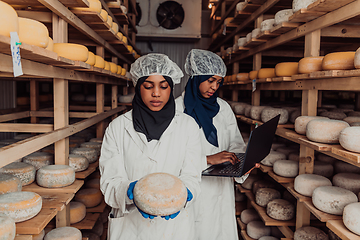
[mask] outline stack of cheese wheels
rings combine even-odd
[[[91,188],[84,188],[77,192],[75,196],[75,201],[81,202],[82,203],[88,208],[94,207],[100,204],[103,198],[101,191],[99,189]]]
[[[0,239],[5,240],[14,240],[16,234],[16,230],[15,221],[10,217],[3,214],[0,214]]]
[[[319,229],[314,227],[309,226],[305,226],[305,227],[298,228],[294,233],[294,240],[328,240],[328,237],[326,233]]]
[[[118,71],[117,66],[115,63],[111,62],[109,62],[110,68],[110,72],[115,73],[117,73],[117,69]]]
[[[360,211],[360,204],[358,201],[357,203],[353,203],[346,205],[343,211],[343,222],[346,227],[352,232],[358,235],[360,235],[360,223],[359,219]]]
[[[342,161],[336,161],[334,164],[334,169],[336,173],[356,173],[360,174],[360,168],[356,166],[350,164]]]
[[[44,166],[50,165],[54,163],[54,158],[53,154],[45,152],[35,152],[31,154],[26,156],[23,158],[23,162],[33,165],[36,169],[37,170]]]
[[[351,191],[357,195],[359,194],[360,190],[360,174],[352,173],[339,173],[333,176],[332,182],[334,186],[337,186],[348,190]]]
[[[337,52],[333,53],[326,54],[322,62],[322,69],[325,70],[350,70],[355,68],[354,66],[354,62],[355,52]]]
[[[274,25],[276,26],[284,22],[288,22],[289,21],[289,17],[293,15],[293,10],[291,9],[283,9],[285,10],[281,10],[276,13],[274,19]]]
[[[38,234],[36,234],[32,235],[32,240],[43,240],[45,235],[45,230],[44,229]]]
[[[278,63],[275,67],[275,72],[276,76],[281,77],[290,77],[293,75],[299,74],[298,73],[298,63],[296,62],[280,62],[282,63]]]
[[[53,51],[54,49],[54,43],[52,39],[52,38],[49,37],[48,46],[44,49],[50,50],[48,51]]]
[[[314,164],[314,168],[313,173],[319,175],[323,176],[327,178],[331,178],[332,177],[334,172],[334,168],[332,164],[327,163],[319,161],[315,161]]]
[[[258,78],[258,70],[254,70],[249,72],[249,76],[250,80],[253,80]]]
[[[266,166],[273,166],[274,163],[278,160],[286,160],[286,155],[283,153],[282,153],[275,151],[272,150],[260,163]]]
[[[77,223],[81,221],[85,218],[86,214],[86,207],[83,203],[74,201],[73,201],[71,202],[70,203],[70,224],[72,224]]]
[[[250,117],[255,120],[259,120],[261,119],[261,115],[264,108],[265,110],[266,106],[252,106],[250,112]]]
[[[350,126],[347,122],[339,120],[325,119],[315,119],[310,121],[309,121],[306,127],[306,136],[309,140],[322,143],[337,143],[339,142],[340,132],[345,128]]]
[[[325,177],[319,175],[313,174],[301,174],[296,177],[294,181],[294,189],[299,193],[305,196],[310,197],[312,196],[313,192],[317,187],[324,186],[332,186],[332,184],[330,180]]]
[[[85,63],[90,64],[88,65],[94,66],[96,61],[95,54],[90,51],[88,51],[88,58]]]
[[[101,13],[102,8],[101,7],[101,2],[98,0],[88,0],[89,4],[89,6],[87,7],[76,7],[72,8],[73,10],[84,11],[89,11],[94,12]]]
[[[43,187],[49,188],[53,188],[64,187],[72,184],[75,180],[75,172],[73,168],[67,165],[49,165],[41,168],[37,171],[36,180],[38,184],[39,185]]]
[[[0,173],[0,194],[5,194],[5,193],[21,191],[22,187],[22,183],[21,183],[20,179],[13,175],[2,173]]]
[[[75,154],[69,154],[69,166],[73,168],[75,172],[78,172],[86,170],[89,166],[89,162],[86,157],[85,157],[81,155]]]
[[[245,224],[249,224],[247,223],[254,221],[261,220],[261,219],[259,215],[255,209],[249,208],[250,209],[246,209],[241,212],[240,217],[241,221]]]
[[[157,216],[165,216],[170,215],[179,211],[183,208],[187,200],[187,190],[185,186],[179,178],[170,174],[166,173],[153,173],[147,175],[139,180],[136,184],[133,191],[134,195],[134,202],[136,206],[146,213]]]
[[[263,110],[261,113],[261,120],[262,122],[266,122],[270,120],[279,114],[280,114],[279,122],[278,123],[280,124],[284,124],[288,122],[288,117],[289,115],[287,109],[277,108],[268,107],[264,109]]]
[[[261,221],[252,221],[248,223],[246,227],[246,232],[248,236],[254,239],[258,239],[263,236],[269,236],[271,233],[271,227],[265,226],[265,224]]]
[[[248,81],[249,79],[249,73],[239,73],[237,74],[236,75],[236,80],[239,81]]]
[[[274,26],[274,24],[275,20],[273,19],[269,19],[262,21],[260,27],[261,32],[268,31],[270,31]]]
[[[269,188],[261,188],[256,192],[255,199],[256,204],[257,204],[262,207],[266,207],[269,202],[275,199],[277,199],[281,198],[281,196],[280,192],[275,189]]]
[[[244,188],[250,190],[252,189],[253,183],[260,180],[260,176],[251,174],[248,176],[248,178],[240,185]]]
[[[320,57],[307,57],[303,58],[299,61],[298,68],[298,72],[301,74],[306,74],[317,71],[321,71],[322,69],[322,62],[324,58],[323,56],[318,56]]]
[[[59,56],[63,57],[76,61],[81,61],[85,62],[88,60],[89,52],[87,47],[83,45],[71,43],[54,43],[54,52],[56,52]]]
[[[322,186],[315,189],[312,196],[312,201],[315,207],[320,210],[327,213],[337,215],[342,215],[344,207],[349,204],[354,202],[358,202],[357,196],[352,192],[348,190],[339,187],[333,186]]]
[[[295,207],[293,204],[286,200],[282,199],[274,199],[268,203],[266,209],[267,215],[274,219],[279,220],[284,220],[284,221],[293,219],[295,215]]]
[[[272,78],[276,77],[275,70],[275,68],[261,68],[258,72],[257,78],[259,79]]]
[[[327,118],[338,120],[342,120],[348,116],[343,112],[327,111],[325,111],[320,113],[320,116],[329,117]]]
[[[101,56],[95,55],[95,62],[94,67],[95,67],[99,68],[104,69],[105,65],[105,61],[104,60]]]
[[[35,175],[36,171],[35,167],[29,164],[21,162],[14,162],[7,165],[2,168],[0,168],[0,172],[3,173],[7,173],[15,176],[19,178],[23,186],[31,184],[35,179]]]
[[[299,134],[305,135],[306,133],[306,127],[309,121],[316,119],[328,119],[327,117],[313,116],[300,116],[295,119],[295,131]]]
[[[81,155],[85,157],[86,157],[89,162],[89,163],[93,163],[97,161],[98,157],[98,151],[96,149],[92,148],[76,148],[71,151],[72,154]]]
[[[12,218],[16,222],[20,222],[25,221],[32,218],[37,215],[40,211],[42,207],[42,199],[39,194],[32,192],[28,192],[23,191],[19,192],[12,192],[0,195],[0,212]]]
[[[340,132],[339,141],[340,145],[347,150],[355,152],[360,153],[360,148],[359,144],[360,138],[360,127],[358,126],[352,126],[354,127],[349,127],[345,128]]]
[[[264,188],[275,188],[275,186],[273,182],[266,180],[259,180],[261,181],[257,181],[253,183],[252,187],[252,191],[255,196],[256,194],[256,193],[259,189]]]
[[[294,13],[300,10],[301,9],[305,9],[311,4],[317,1],[318,0],[293,0],[292,4],[292,8]]]
[[[83,142],[85,143],[81,143],[80,146],[82,148],[89,148],[94,149],[96,150],[98,155],[100,155],[101,147],[101,143],[95,142]]]
[[[299,163],[295,161],[287,160],[279,160],[274,163],[273,168],[274,173],[275,173],[280,176],[285,177],[296,177],[299,173]]]
[[[20,42],[45,48],[48,46],[49,38],[49,33],[47,27],[42,23],[38,21],[31,19],[18,17],[19,26],[19,30],[18,32],[19,36],[19,40]]]
[[[6,3],[2,1],[0,1],[0,35],[3,35],[7,37],[10,37],[10,32],[19,32],[19,25],[17,12],[13,9],[13,7]]]
[[[65,239],[70,240],[82,240],[82,235],[80,230],[76,228],[72,227],[60,227],[52,230],[46,234],[44,240],[61,240]]]

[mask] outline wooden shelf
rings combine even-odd
[[[244,240],[256,240],[252,238],[247,235],[246,230],[241,230],[241,236],[242,236]]]
[[[75,181],[72,185],[60,188],[47,188],[41,187],[35,183],[35,182],[22,188],[23,191],[30,191],[35,192],[40,194],[45,193],[45,194],[54,193],[70,193],[74,194],[81,188],[84,183],[84,181],[82,180],[75,180]]]
[[[238,226],[239,226],[241,230],[246,230],[246,224],[242,222],[240,218],[238,217],[237,216],[237,220]]]
[[[286,188],[287,188],[288,191],[300,202],[302,202],[311,201],[311,197],[309,197],[299,194],[296,190],[295,192],[294,185],[293,183],[289,183]]]
[[[255,197],[253,193],[251,192],[253,191],[248,191],[250,192],[245,192],[245,194],[247,197],[251,202],[255,202]]]
[[[304,201],[304,205],[308,208],[310,212],[314,214],[321,222],[326,222],[330,220],[341,220],[342,218],[342,216],[334,215],[325,213],[319,210],[313,205],[312,200],[308,201]]]
[[[294,178],[283,177],[276,174],[271,170],[268,173],[268,175],[272,177],[273,179],[279,183],[290,183],[294,182]]]
[[[102,213],[106,207],[107,205],[103,199],[102,202],[97,206],[90,208],[86,208],[86,212],[93,213]]]
[[[356,0],[340,0],[342,1],[334,0],[319,0],[311,4],[306,8],[311,11],[328,12],[333,11],[350,3]]]
[[[269,31],[263,31],[265,32],[261,32],[259,36],[258,35],[257,39],[262,40],[266,40],[274,38],[279,36],[279,34],[277,33],[273,33]]]
[[[15,5],[26,6],[26,7],[31,6],[39,6],[43,7],[43,4],[40,2],[36,0],[5,0],[3,1],[11,5]],[[59,0],[64,6],[69,7],[87,7],[89,6],[89,2],[86,0],[74,0],[76,1],[70,0]]]
[[[80,172],[76,172],[75,175],[77,179],[84,179],[86,178],[97,169],[99,165],[99,161],[97,161],[95,162],[90,164],[88,168],[88,169],[85,170]]]
[[[300,10],[296,12],[291,16],[289,18],[289,22],[297,22],[295,23],[304,22],[309,22],[317,18],[326,14],[326,12],[310,11],[306,9],[300,9]]]
[[[100,215],[100,213],[87,213],[85,217],[82,221],[78,222],[79,223],[72,224],[69,226],[74,227],[80,229],[80,230],[85,229],[93,229],[94,226]]]
[[[267,226],[295,226],[295,219],[290,220],[286,221],[276,220],[268,216],[266,212],[266,209],[258,205],[253,201],[251,201],[251,204],[255,209],[258,213],[265,224]]]
[[[328,222],[327,220],[326,226],[331,230],[338,236],[343,240],[360,240],[360,236],[353,233],[348,230],[343,223],[343,221],[341,220],[329,220]]]
[[[54,218],[58,211],[54,208],[42,208],[38,215],[37,215],[33,218],[23,222],[17,223],[16,224],[16,233],[19,234],[39,234],[53,218]]]
[[[66,205],[70,203],[70,202],[73,198],[75,194],[73,193],[44,193],[42,192],[38,194],[42,197],[42,208],[46,208],[50,209],[54,208],[58,211],[62,211],[65,207]]]
[[[249,48],[251,48],[257,46],[261,44],[263,44],[267,42],[267,40],[255,38],[252,38],[251,40],[244,45],[244,47]]]
[[[241,193],[244,193],[251,192],[251,190],[246,189],[241,186],[240,184],[236,184],[236,186]]]
[[[14,240],[32,240],[33,239],[32,235],[19,235],[15,236]]]
[[[282,22],[282,23],[273,27],[270,31],[270,33],[275,34],[283,34],[287,32],[296,28],[301,25],[300,23],[284,22]]]
[[[269,173],[267,172],[272,171],[272,167],[263,165],[264,164],[260,164],[260,170],[265,173]]]

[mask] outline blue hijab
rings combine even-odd
[[[209,98],[204,98],[201,94],[199,89],[199,85],[214,75],[199,75],[197,76],[190,77],[185,88],[185,92],[184,101],[185,108],[184,112],[194,118],[198,124],[200,128],[202,127],[203,131],[208,142],[214,146],[218,147],[217,130],[213,124],[213,119],[219,111],[220,107],[217,101],[217,91]],[[222,85],[222,81],[220,85]]]

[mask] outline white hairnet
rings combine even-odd
[[[152,53],[139,57],[135,62],[131,64],[130,72],[132,81],[133,81],[135,87],[139,78],[146,76],[155,75],[161,75],[171,77],[174,83],[174,84],[178,84],[183,76],[184,76],[182,71],[177,64],[170,60],[168,56],[158,53]]]
[[[203,75],[215,75],[223,77],[225,77],[226,73],[226,66],[221,57],[210,51],[198,49],[192,49],[188,54],[185,61],[185,71],[188,75],[192,76]]]

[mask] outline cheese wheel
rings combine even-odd
[[[105,61],[104,62],[104,70],[106,70],[110,71],[110,66],[109,62]]]
[[[349,173],[356,173],[360,174],[360,168],[351,164],[341,161],[336,161],[334,164],[334,169],[336,173],[340,173],[344,172]]]
[[[19,178],[13,175],[2,173],[0,173],[0,194],[5,194],[5,193],[21,191],[22,187],[22,184]]]
[[[288,22],[289,21],[289,17],[293,15],[293,10],[291,9],[283,9],[285,10],[281,10],[276,13],[274,17],[274,24],[275,26],[280,24],[284,22]]]
[[[85,218],[86,214],[86,207],[83,203],[74,201],[73,201],[71,202],[70,203],[70,224],[72,224],[77,223],[81,221]]]
[[[104,23],[105,21],[106,23],[108,16],[107,10],[106,12],[104,9],[103,9],[100,10],[100,15]]]
[[[344,121],[339,120],[325,119],[316,119],[309,121],[306,128],[306,135],[309,140],[317,142],[326,143],[336,143],[339,141],[340,133],[344,128],[349,127],[349,124]]]
[[[32,192],[28,192],[22,191],[20,192],[12,192],[0,195],[0,212],[12,218],[16,223],[19,222],[25,221],[34,217],[39,213],[42,207],[42,199],[39,194]]]
[[[95,67],[99,68],[104,69],[105,65],[105,62],[103,58],[97,55],[95,55],[95,62],[94,67]]]
[[[349,123],[349,124],[353,123],[360,122],[360,116],[350,116],[343,119],[343,121],[345,121]]]
[[[339,187],[346,189],[350,191],[351,191],[357,195],[359,194],[360,190],[360,174],[352,173],[339,173],[335,175],[334,174],[332,181],[333,185]]]
[[[346,227],[352,232],[358,235],[360,235],[360,223],[359,219],[360,213],[360,203],[358,202],[356,203],[352,203],[346,206],[345,207],[343,213],[343,222]]]
[[[317,71],[321,71],[322,69],[322,62],[324,58],[323,56],[318,56],[320,57],[308,57],[302,58],[299,62],[298,68],[298,72],[301,74],[306,74]]]
[[[253,222],[249,222],[246,227],[246,232],[249,237],[256,239],[258,239],[263,236],[269,236],[271,233],[271,228],[267,226],[261,221],[251,221]]]
[[[348,127],[343,129],[340,133],[339,140],[340,145],[347,150],[355,152],[360,153],[360,143],[359,145],[360,139],[360,127],[358,126],[351,126],[353,127]]]
[[[127,70],[124,68],[122,68],[121,75],[124,76],[126,75]]]
[[[0,173],[7,173],[15,176],[19,178],[23,186],[31,184],[35,179],[35,175],[36,171],[35,167],[29,164],[21,162],[14,162],[7,165],[2,168],[0,168]]]
[[[268,203],[266,209],[267,215],[268,215],[272,218],[278,220],[283,220],[285,221],[293,219],[295,215],[295,207],[293,204],[286,200],[282,199],[274,199]]]
[[[248,3],[246,2],[239,2],[236,6],[236,11],[242,11]]]
[[[88,238],[88,240],[100,240],[100,236],[99,236],[90,230],[84,230],[80,231],[82,232],[82,237],[84,238]]]
[[[247,223],[254,221],[261,220],[260,216],[259,215],[255,209],[251,208],[247,209],[246,209],[241,212],[240,217],[241,221],[245,224],[249,224]]]
[[[319,175],[329,178],[331,178],[333,176],[334,170],[333,165],[331,164],[319,161],[315,161],[314,164],[314,166],[313,173]]]
[[[110,8],[120,8],[120,5],[121,7],[120,1],[109,1],[111,2],[106,2],[107,6]]]
[[[152,215],[159,216],[165,216],[170,215],[179,211],[183,208],[187,200],[187,190],[185,186],[181,180],[175,176],[167,173],[152,173],[154,174],[149,174],[139,180],[136,184],[133,191],[134,195],[134,202],[138,208],[147,213]]]
[[[253,106],[251,105],[246,105],[245,108],[244,114],[246,117],[250,117],[251,109]]]
[[[294,240],[328,240],[328,237],[326,233],[319,229],[314,227],[309,226],[305,226],[305,227],[298,228],[294,233]]]
[[[286,109],[278,108],[274,108],[268,107],[264,109],[263,110],[261,113],[261,120],[262,122],[266,122],[277,116],[279,113],[280,115],[280,116],[278,124],[284,124],[288,122],[289,115],[287,110]]]
[[[120,74],[119,75],[121,74],[122,67],[118,65],[117,66],[117,70],[116,74]]]
[[[348,116],[343,112],[336,112],[330,111],[326,111],[321,113],[320,112],[320,116],[327,117],[331,119],[340,120],[342,120]]]
[[[87,7],[75,7],[71,9],[82,11],[88,12],[91,11],[89,12],[94,12],[101,13],[102,8],[101,7],[101,2],[98,0],[86,0],[89,2],[89,6]]]
[[[355,52],[337,52],[333,53],[326,54],[322,62],[322,69],[325,70],[350,70],[355,68],[354,66],[354,62]]]
[[[112,18],[109,14],[106,22],[107,22],[107,23],[110,27],[111,29],[112,25],[113,21],[112,22]]]
[[[313,193],[313,192],[317,187],[324,186],[332,186],[332,184],[330,180],[323,176],[318,175],[314,174],[301,174],[296,177],[294,181],[294,189],[299,193],[305,196],[311,197]]]
[[[87,180],[85,184],[85,187],[88,188],[93,188],[100,189],[100,180],[99,178],[95,178],[93,179]]]
[[[271,236],[263,236],[258,239],[260,240],[280,240],[278,238]]]
[[[239,47],[243,47],[247,42],[247,41],[246,37],[243,37],[238,39],[238,44],[237,42],[238,46]]]
[[[288,159],[288,160],[297,161],[298,163],[300,158],[298,153],[296,152],[291,152],[290,154],[289,152]]]
[[[6,3],[2,1],[0,1],[0,35],[3,35],[7,37],[10,37],[10,32],[19,32],[19,25],[17,12],[15,11],[13,7]]]
[[[352,192],[348,190],[339,187],[333,186],[322,186],[317,188],[313,191],[312,200],[313,203],[316,208],[326,213],[337,215],[342,215],[344,207],[349,204],[354,202],[358,202],[358,197]]]
[[[294,13],[301,9],[305,9],[311,4],[317,1],[318,0],[293,0],[292,4],[292,8]]]
[[[92,148],[76,148],[71,151],[72,154],[81,155],[85,157],[86,157],[89,162],[89,163],[93,163],[97,161],[98,157],[98,151],[96,149]]]
[[[38,234],[36,234],[32,235],[32,240],[43,240],[45,235],[45,230],[44,229]]]
[[[127,44],[127,38],[128,37],[124,36],[122,38],[123,43],[126,44]]]
[[[111,29],[114,31],[114,35],[116,35],[119,31],[119,27],[117,23],[113,22],[112,25]]]
[[[44,49],[46,49],[50,51],[54,51],[54,43],[52,39],[52,38],[49,37],[48,46]]]
[[[11,218],[10,217],[3,214],[0,214],[0,240],[14,240],[16,234],[16,230],[15,221]],[[0,5],[1,7],[1,2]]]
[[[249,73],[239,73],[237,74],[236,75],[236,80],[239,81],[248,81],[249,79]]]
[[[244,188],[249,190],[252,189],[253,183],[260,180],[260,176],[251,174],[247,177],[247,179],[240,185]]]
[[[249,76],[250,80],[257,79],[258,77],[258,70],[254,70],[249,72]]]
[[[103,197],[99,189],[91,188],[84,188],[77,192],[75,196],[75,201],[81,202],[82,203],[88,208],[94,207],[100,204],[103,198]]]
[[[78,172],[86,170],[89,166],[89,162],[85,156],[74,154],[69,154],[69,166],[73,168],[75,172]]]
[[[19,30],[18,33],[19,37],[19,41],[25,43],[32,45],[38,46],[44,48],[48,47],[49,37],[49,33],[47,27],[42,23],[38,21],[31,19],[18,17],[19,26]]]
[[[261,118],[262,111],[267,107],[265,106],[252,106],[250,112],[250,117],[255,120],[260,120]]]
[[[264,188],[275,188],[275,186],[273,182],[266,180],[258,180],[260,181],[255,181],[252,186],[252,191],[255,196],[256,194],[256,193],[259,189]]]
[[[358,48],[355,53],[354,60],[354,67],[358,69],[359,67],[360,69],[360,48]]]
[[[23,158],[23,162],[26,163],[30,164],[35,167],[36,170],[40,169],[41,167],[49,165],[54,164],[54,158],[53,154],[45,152],[35,152],[28,155]]]
[[[257,78],[261,79],[266,78],[272,78],[276,77],[275,70],[275,68],[263,68],[258,71],[258,73]]]
[[[76,228],[72,227],[60,227],[52,230],[46,234],[44,240],[65,240],[63,239],[70,240],[82,240],[82,235],[80,230]]]
[[[299,163],[294,161],[288,160],[279,160],[274,163],[273,168],[274,173],[275,173],[280,176],[285,177],[296,177],[299,173]]]
[[[270,31],[274,26],[275,20],[273,19],[269,19],[262,21],[260,25],[260,28],[261,32],[268,31]]]
[[[261,188],[256,192],[255,199],[256,204],[257,204],[262,207],[266,207],[269,202],[275,199],[277,199],[281,198],[281,196],[280,192],[274,189],[270,188]]]
[[[306,133],[306,127],[309,121],[310,121],[314,119],[327,119],[327,117],[313,116],[300,116],[295,119],[295,131],[299,134],[305,135]]]
[[[273,166],[274,163],[278,160],[284,160],[286,159],[286,155],[283,153],[282,153],[275,151],[272,150],[260,163],[266,166]]]
[[[67,165],[49,165],[41,168],[37,171],[36,180],[38,185],[48,188],[53,188],[64,187],[72,184],[75,180],[75,172],[73,168]]]
[[[115,63],[111,62],[109,62],[110,70],[109,68],[110,72],[115,73],[117,73],[117,69],[118,71],[117,66]]]
[[[238,103],[240,104],[236,104],[234,107],[234,110],[235,114],[244,115],[245,111],[245,108],[250,105],[243,103]]]
[[[252,37],[252,32],[251,32],[246,35],[246,39],[247,43],[251,41]]]
[[[360,126],[360,122],[354,122],[349,124],[351,125],[349,126],[353,127]]]
[[[275,67],[275,72],[276,76],[281,77],[290,77],[290,76],[298,74],[298,63],[296,62],[280,62],[282,63],[278,63]]]
[[[82,148],[89,148],[96,149],[99,155],[100,155],[101,147],[102,144],[97,142],[83,142],[85,143],[81,143],[80,146]]]
[[[88,58],[85,63],[90,64],[88,65],[94,66],[96,61],[95,54],[89,51],[88,52]]]
[[[256,28],[252,30],[254,31],[251,32],[251,38],[256,38],[260,35],[261,31],[261,29],[260,28]]]
[[[118,32],[116,35],[120,41],[122,41],[123,35],[121,32]]]
[[[68,43],[54,43],[54,52],[55,52],[60,56],[76,61],[81,61],[86,62],[88,58],[89,52],[86,46],[78,44]]]

